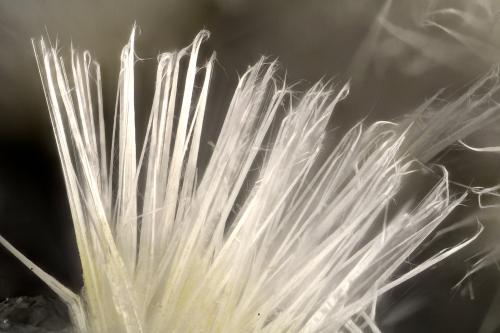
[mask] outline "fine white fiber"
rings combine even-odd
[[[457,0],[453,1],[441,0],[405,1],[395,2],[387,0],[386,6],[394,7],[378,16],[377,20],[387,33],[415,50],[423,56],[419,63],[420,72],[439,64],[450,68],[459,73],[474,73],[477,69],[484,68],[497,64],[500,57],[500,27],[498,17],[500,2],[493,0]],[[392,15],[386,14],[392,10]]]
[[[407,177],[418,165],[413,161],[427,162],[442,150],[499,116],[497,103],[492,103],[492,94],[498,89],[495,71],[484,78],[458,99],[440,104],[435,97],[400,122],[377,122],[368,126],[358,123],[324,157],[327,126],[335,106],[349,94],[349,84],[336,87],[319,82],[299,97],[274,76],[278,64],[262,59],[248,70],[239,81],[209,161],[202,174],[198,172],[203,126],[215,56],[200,64],[199,49],[210,33],[201,31],[191,45],[179,51],[160,54],[150,116],[143,145],[139,147],[136,135],[134,96],[135,28],[122,54],[111,146],[106,143],[100,68],[87,52],[72,51],[68,66],[55,48],[42,39],[33,43],[61,161],[83,272],[84,288],[78,296],[38,268],[1,237],[0,243],[27,265],[68,304],[76,332],[185,332],[379,332],[375,322],[377,298],[383,293],[466,246],[474,237],[443,251],[401,276],[394,273],[462,200],[466,194],[452,196],[449,191],[447,170],[425,197],[393,207],[395,199]]]

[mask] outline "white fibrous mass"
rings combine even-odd
[[[52,278],[0,237],[0,242],[26,264],[68,304],[76,332],[135,333],[148,332],[243,332],[378,332],[375,322],[377,297],[467,245],[473,238],[441,252],[402,274],[395,272],[461,201],[465,195],[450,195],[446,170],[440,168],[436,184],[426,195],[393,205],[409,174],[435,157],[443,149],[498,117],[498,106],[490,101],[497,73],[491,73],[472,86],[464,96],[446,103],[436,103],[435,97],[398,122],[357,123],[339,139],[325,138],[336,105],[348,96],[350,85],[317,83],[304,93],[297,93],[274,77],[278,64],[262,59],[241,75],[208,162],[200,173],[200,152],[208,148],[202,138],[203,124],[209,121],[209,98],[215,56],[200,61],[199,50],[209,32],[201,31],[191,45],[179,51],[159,55],[154,92],[145,138],[136,138],[134,90],[135,28],[122,54],[112,134],[106,134],[100,68],[87,52],[72,51],[68,60],[61,58],[58,49],[42,39],[33,43],[62,166],[83,271],[84,289],[77,295]]]

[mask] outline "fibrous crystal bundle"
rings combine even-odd
[[[403,275],[394,273],[465,196],[449,194],[447,171],[442,168],[439,181],[426,195],[394,208],[394,201],[409,174],[419,167],[415,160],[425,163],[445,148],[498,116],[497,106],[490,99],[496,89],[495,72],[485,77],[459,98],[445,104],[431,99],[401,121],[354,125],[342,138],[325,144],[328,124],[337,104],[348,96],[349,86],[318,83],[300,95],[274,77],[278,64],[262,59],[241,75],[207,166],[200,167],[199,152],[207,147],[202,140],[203,124],[211,120],[207,104],[215,56],[199,61],[199,49],[209,33],[202,30],[187,48],[159,55],[151,110],[144,139],[136,137],[134,93],[135,29],[122,52],[115,113],[111,134],[106,134],[100,69],[89,53],[72,50],[68,61],[59,55],[58,49],[42,39],[33,42],[62,166],[83,271],[84,287],[79,295],[69,290],[22,255],[1,237],[0,242],[42,278],[68,305],[76,332],[341,332],[378,331],[375,323],[377,297],[466,245],[470,240],[440,253]]]

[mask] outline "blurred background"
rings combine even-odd
[[[239,74],[264,55],[279,60],[282,70],[279,75],[301,90],[322,79],[341,84],[351,79],[351,95],[336,111],[331,127],[339,134],[357,121],[393,120],[409,112],[443,88],[445,98],[451,98],[484,74],[500,59],[500,2],[493,0],[398,0],[206,0],[0,0],[0,233],[29,258],[74,290],[81,288],[79,261],[59,162],[30,40],[42,36],[58,41],[62,55],[67,53],[70,45],[89,50],[102,66],[106,116],[110,118],[113,111],[120,52],[135,21],[141,30],[136,44],[138,56],[143,59],[136,66],[136,105],[139,123],[147,117],[153,92],[156,57],[160,52],[180,48],[188,44],[201,28],[209,29],[212,34],[205,48],[206,56],[216,50],[218,60],[210,98],[210,106],[205,124],[206,151],[210,140],[215,140]],[[379,323],[384,332],[500,332],[500,273],[493,255],[490,264],[456,286],[482,256],[495,250],[500,239],[499,212],[495,209],[477,211],[477,198],[471,197],[442,227],[447,228],[462,220],[479,218],[486,229],[479,241],[383,297],[378,308]],[[500,181],[500,156],[470,152],[457,145],[434,161],[447,166],[454,181],[473,186],[492,186]],[[24,295],[50,294],[48,288],[4,250],[0,248],[0,299]],[[412,258],[410,263],[416,263],[472,234],[471,229],[464,228],[438,237]],[[500,128],[494,124],[489,128],[468,138],[466,142],[476,146],[500,145]]]

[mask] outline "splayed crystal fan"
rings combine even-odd
[[[150,118],[142,148],[137,144],[134,99],[135,28],[121,55],[121,65],[110,152],[106,141],[100,69],[88,52],[71,51],[70,64],[65,64],[57,49],[41,39],[33,42],[59,152],[84,275],[84,288],[80,296],[67,289],[1,238],[0,242],[26,264],[68,304],[76,332],[357,332],[361,330],[379,331],[374,322],[376,297],[465,246],[470,240],[442,252],[403,275],[394,276],[395,271],[465,196],[450,197],[446,169],[435,187],[417,204],[402,205],[396,214],[385,214],[408,174],[415,168],[414,159],[426,162],[450,144],[477,129],[498,115],[497,106],[490,104],[489,93],[475,96],[497,76],[494,72],[476,83],[463,97],[435,109],[432,99],[399,122],[378,122],[368,126],[358,123],[321,159],[327,124],[336,105],[348,95],[349,85],[336,87],[319,82],[300,96],[273,77],[278,64],[262,59],[248,70],[239,81],[206,169],[199,177],[198,160],[215,56],[199,66],[199,49],[209,33],[202,30],[191,45],[177,52],[160,54]],[[280,123],[276,133],[270,133],[274,123]],[[257,177],[248,177],[257,164]]]

